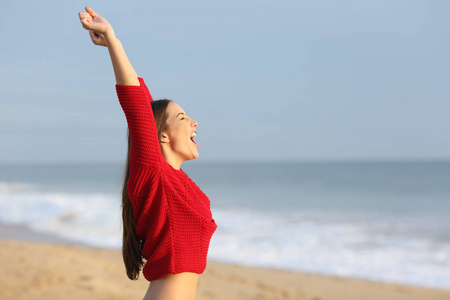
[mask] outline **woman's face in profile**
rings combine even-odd
[[[161,143],[169,143],[171,151],[183,161],[197,158],[199,155],[197,148],[200,147],[195,143],[194,138],[196,134],[197,121],[187,116],[186,112],[175,102],[169,102],[166,112],[168,116],[167,119],[167,129],[162,134]]]

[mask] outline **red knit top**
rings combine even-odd
[[[127,187],[129,199],[132,205],[135,224],[138,237],[143,241],[142,255],[147,261],[143,269],[144,277],[149,281],[163,277],[170,273],[192,272],[200,274],[206,269],[207,254],[211,238],[217,226],[212,217],[209,199],[181,168],[177,170],[165,161],[160,148],[155,121],[150,104],[153,100],[142,78],[138,78],[141,86],[131,86],[115,85],[120,104],[126,116],[130,137],[130,173]]]

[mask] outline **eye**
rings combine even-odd
[[[182,117],[181,120],[184,120],[186,118]]]

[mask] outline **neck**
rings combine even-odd
[[[173,155],[173,152],[169,151],[168,151],[162,147],[161,146],[162,154],[167,163],[177,170],[180,170],[181,166],[181,165],[183,161],[179,159]]]

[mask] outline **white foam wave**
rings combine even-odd
[[[102,193],[80,194],[52,193],[26,193],[8,193],[0,194],[0,220],[5,223],[25,225],[35,230],[56,235],[71,240],[95,246],[104,247],[119,247],[120,243],[120,200],[119,195]]]
[[[292,213],[283,215],[239,210],[222,210],[214,213],[218,229],[211,243],[210,258],[222,261],[250,265],[271,267],[284,269],[363,278],[384,281],[444,288],[450,288],[450,242],[428,238],[416,238],[376,229],[370,222],[352,221],[331,221],[324,215],[320,218],[313,214]]]

